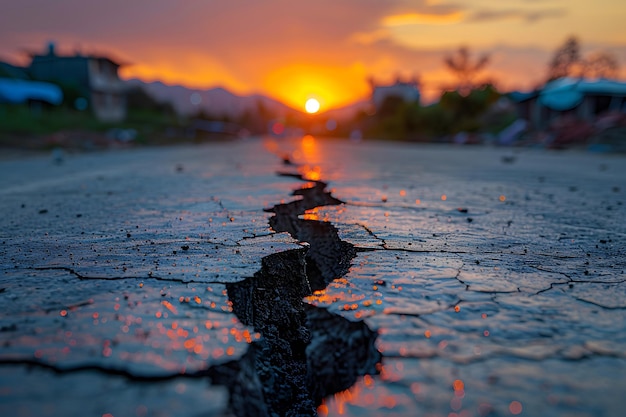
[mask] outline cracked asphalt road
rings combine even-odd
[[[233,313],[226,288],[256,274],[265,256],[304,247],[288,234],[273,231],[265,208],[299,198],[290,194],[303,183],[278,171],[328,183],[333,196],[345,203],[307,209],[302,219],[332,223],[341,239],[358,251],[347,273],[305,298],[305,302],[378,331],[377,348],[383,354],[379,374],[360,376],[351,388],[327,397],[317,409],[318,415],[425,416],[622,416],[625,408],[626,372],[626,157],[566,152],[328,141],[308,137],[294,141],[263,139],[189,147],[138,150],[69,156],[58,166],[48,156],[0,162],[0,415],[31,416],[229,416],[228,387],[208,384],[206,370],[240,358],[263,336],[252,327],[241,323]]]

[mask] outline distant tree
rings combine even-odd
[[[262,134],[267,133],[269,122],[278,117],[261,99],[257,99],[253,108],[245,111],[234,120],[237,123],[244,127],[253,134]]]
[[[501,96],[494,86],[490,85],[486,85],[480,88],[474,88],[469,93],[464,95],[459,91],[445,92],[440,99],[439,106],[450,113],[452,122],[449,129],[453,132],[466,131],[478,131],[483,127],[481,117]]]
[[[564,77],[599,78],[615,78],[619,71],[619,65],[615,56],[607,52],[598,52],[594,53],[587,58],[582,57],[580,43],[576,37],[570,36],[562,46],[557,49],[549,65],[548,72],[548,81]]]
[[[584,62],[584,76],[587,78],[616,78],[619,71],[619,65],[615,56],[606,52],[598,52],[593,54],[587,59]]]
[[[127,105],[130,111],[136,110],[149,111],[170,115],[175,115],[175,110],[173,106],[170,102],[163,101],[163,102],[157,100],[141,87],[137,86],[132,88],[127,91],[126,96]]]
[[[393,95],[385,97],[380,107],[377,112],[377,116],[380,118],[384,118],[397,113],[403,108],[405,103],[403,98]]]
[[[568,37],[565,42],[565,43],[556,50],[548,68],[548,81],[550,81],[564,77],[581,75],[582,60],[580,50],[580,44],[577,38],[573,36]]]
[[[469,94],[469,93],[475,86],[474,82],[477,74],[485,68],[489,61],[489,55],[485,54],[479,57],[475,60],[472,59],[468,47],[462,46],[452,55],[446,56],[444,62],[447,68],[457,76],[459,83],[457,87],[459,92],[463,95]]]

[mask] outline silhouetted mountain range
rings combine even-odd
[[[142,88],[155,99],[162,102],[170,102],[178,113],[182,115],[194,115],[200,111],[217,116],[227,115],[231,117],[240,115],[246,112],[258,112],[260,105],[270,113],[277,116],[285,116],[296,113],[302,113],[301,111],[294,109],[275,99],[259,94],[239,96],[221,87],[206,89],[194,89],[178,85],[168,85],[159,81],[147,82],[137,79],[127,80],[129,86]],[[343,119],[351,117],[358,111],[366,108],[368,102],[360,101],[339,109],[334,109],[324,113],[328,118]]]
[[[273,114],[283,116],[298,111],[276,100],[260,94],[256,94],[245,96],[239,96],[221,87],[206,89],[193,89],[178,85],[168,85],[158,81],[147,83],[137,79],[131,79],[126,82],[133,87],[141,87],[156,100],[171,103],[180,115],[192,115],[201,111],[218,116],[224,115],[233,116],[240,115],[247,111],[252,112],[257,111],[261,105]]]

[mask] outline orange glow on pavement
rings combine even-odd
[[[510,403],[509,407],[509,411],[514,415],[518,415],[522,413],[523,408],[521,403],[517,401],[514,401]]]
[[[170,311],[174,314],[177,314],[177,309],[169,302],[165,300],[160,303],[167,308]]]

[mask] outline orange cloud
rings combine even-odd
[[[383,18],[381,22],[383,26],[388,27],[411,25],[417,24],[438,25],[454,24],[463,20],[464,14],[459,11],[437,14],[421,13],[407,13],[387,16]]]
[[[172,59],[172,55],[165,51],[151,51],[147,53],[141,62],[122,67],[120,72],[121,78],[137,78],[147,81],[161,81],[167,84],[176,84],[194,86],[198,88],[207,87],[213,87],[217,85],[226,86],[236,92],[246,92],[251,87],[233,76],[231,71],[219,62],[206,55],[191,51],[186,51],[176,55],[176,59]]]
[[[390,38],[390,34],[388,30],[384,29],[380,29],[370,32],[359,32],[355,33],[350,36],[349,40],[357,44],[370,45],[376,42]]]

